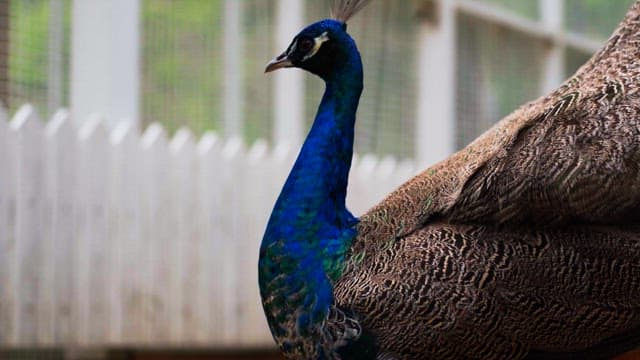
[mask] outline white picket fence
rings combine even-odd
[[[0,111],[0,347],[49,346],[146,346],[256,347],[272,345],[260,305],[257,283],[257,261],[259,244],[268,215],[297,151],[283,145],[271,149],[261,140],[248,148],[238,139],[223,140],[210,132],[197,141],[185,128],[169,139],[161,126],[152,125],[141,135],[124,123],[109,131],[98,117],[90,118],[77,131],[63,109],[45,124],[39,120],[34,107],[25,104],[10,121],[5,112]],[[354,162],[348,203],[355,214],[361,213],[415,172],[413,164],[366,156]]]

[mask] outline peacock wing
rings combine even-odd
[[[411,179],[362,216],[358,237],[354,244],[354,253],[360,253],[368,242],[385,242],[412,233],[434,219],[443,218],[450,222],[501,223],[539,223],[581,221],[602,223],[639,221],[640,216],[640,66],[637,61],[640,56],[640,1],[632,6],[624,20],[610,39],[574,76],[548,95],[521,107],[503,119],[465,148]]]
[[[575,107],[562,113],[555,113],[553,108],[538,120],[521,129],[515,139],[487,161],[468,178],[454,204],[442,214],[450,222],[538,224],[591,223],[607,224],[616,223],[637,223],[640,219],[640,98],[636,93],[621,95],[619,99],[606,100],[608,93],[594,92],[586,93]]]

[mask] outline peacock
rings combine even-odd
[[[313,23],[296,35],[286,51],[269,62],[265,72],[294,66],[312,73],[324,80],[326,88],[310,130],[270,216],[260,248],[258,270],[261,299],[271,333],[287,359],[606,359],[640,347],[640,1],[636,2],[603,48],[555,91],[516,110],[462,150],[415,176],[358,219],[344,206],[352,155],[356,112],[363,87],[363,67],[356,43],[347,32],[347,21],[369,2],[365,0],[343,0],[334,5],[332,18]]]

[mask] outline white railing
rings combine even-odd
[[[256,265],[260,240],[271,207],[297,151],[282,145],[270,149],[262,140],[248,148],[238,139],[223,140],[210,132],[196,141],[188,130],[181,130],[170,140],[160,126],[152,125],[141,136],[125,123],[109,131],[98,117],[90,118],[77,131],[64,111],[58,111],[46,125],[39,120],[32,106],[23,106],[9,122],[6,113],[0,112],[0,347],[45,346],[191,346],[214,347],[270,346],[272,342],[263,317],[258,294]],[[354,162],[348,204],[358,215],[415,172],[412,164],[365,156]]]

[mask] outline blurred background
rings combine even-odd
[[[239,0],[235,6],[222,0],[134,0],[128,9],[137,12],[138,39],[122,39],[135,42],[139,56],[139,88],[137,120],[142,128],[159,121],[171,134],[184,125],[197,135],[209,130],[225,132],[225,100],[234,95],[241,109],[236,115],[242,126],[236,130],[249,144],[259,138],[274,140],[274,77],[262,74],[265,63],[284,49],[297,30],[282,35],[277,29],[286,20],[292,30],[329,15],[328,1],[300,1],[300,5],[291,6],[286,1],[280,14],[277,0]],[[456,149],[466,144],[493,123],[526,101],[532,100],[573,73],[610,34],[633,0],[455,0],[455,23],[449,51],[454,54],[449,65],[455,82],[452,94],[428,94],[453,97],[453,115]],[[402,158],[413,158],[416,153],[415,127],[420,118],[417,109],[419,83],[420,47],[427,39],[422,29],[437,9],[430,8],[438,1],[393,1],[377,0],[352,21],[350,31],[358,42],[365,64],[366,88],[360,107],[357,148],[360,153],[390,154]],[[71,102],[71,52],[73,21],[71,0],[2,0],[3,16],[1,65],[2,100],[12,112],[26,102],[34,104],[44,118],[49,118],[59,107],[68,107]],[[320,80],[305,74],[302,88],[296,87],[302,96],[305,128],[313,117],[323,86]],[[231,79],[224,78],[229,61],[238,73]],[[225,60],[225,51],[234,47],[235,59]],[[561,64],[548,64],[556,60],[554,52],[561,51]],[[238,81],[237,89],[224,82]],[[226,92],[231,87],[239,94]]]
[[[286,49],[290,40],[304,25],[329,16],[329,1],[307,0],[0,0],[0,97],[7,114],[0,123],[0,197],[0,251],[0,358],[22,359],[105,358],[167,359],[172,358],[275,358],[259,305],[254,272],[261,233],[280,185],[314,115],[324,87],[319,79],[294,69],[264,76],[265,62]],[[347,26],[362,52],[366,85],[359,109],[356,136],[357,161],[352,176],[351,208],[359,214],[412,174],[458,150],[517,107],[549,91],[571,76],[606,40],[634,0],[375,0]],[[115,206],[133,199],[129,206]]]

